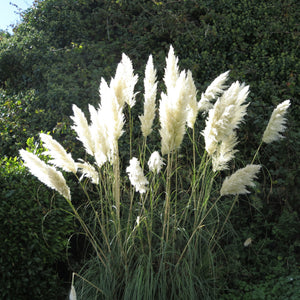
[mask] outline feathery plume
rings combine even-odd
[[[207,88],[205,92],[206,93],[202,93],[201,98],[198,104],[198,107],[199,111],[203,111],[205,112],[210,110],[213,106],[211,102],[214,99],[218,96],[222,94],[224,90],[227,86],[223,84],[227,81],[228,77],[230,71],[227,71],[218,76]]]
[[[88,154],[93,155],[94,153],[94,142],[91,135],[87,119],[86,119],[84,114],[74,103],[72,107],[73,108],[74,116],[71,116],[71,118],[74,122],[74,126],[70,127],[75,130],[77,134],[77,139],[81,141],[83,144],[85,149]]]
[[[166,66],[164,75],[164,79],[163,79],[167,90],[172,90],[170,89],[174,88],[179,76],[178,59],[175,55],[174,52],[174,50],[172,46],[170,46],[170,47],[167,59],[166,60]]]
[[[95,168],[90,164],[87,162],[85,162],[82,160],[81,159],[82,163],[77,163],[77,166],[79,170],[82,174],[81,178],[79,179],[80,181],[85,177],[92,179],[92,183],[97,184],[99,183],[99,175]]]
[[[162,92],[160,103],[159,112],[161,128],[159,131],[162,139],[162,155],[167,154],[179,148],[183,139],[185,131],[185,126],[187,118],[187,106],[188,102],[186,98],[186,76],[185,71],[182,71],[180,75],[173,86],[167,90],[167,95]]]
[[[138,76],[134,74],[132,63],[128,56],[126,56],[123,52],[122,57],[122,59],[121,63],[123,64],[124,68],[123,79],[125,82],[125,92],[124,90],[125,98],[125,102],[132,108],[135,104],[135,99],[134,88],[138,80]]]
[[[163,165],[164,165],[163,158],[160,156],[158,151],[156,151],[152,153],[148,161],[149,170],[153,172],[154,174],[156,171],[157,175],[160,171]]]
[[[266,143],[270,143],[277,140],[278,140],[284,137],[279,133],[282,133],[286,128],[285,123],[286,125],[286,118],[284,118],[284,117],[287,112],[287,110],[290,105],[290,100],[285,100],[285,101],[279,104],[273,111],[271,117],[265,130],[263,136],[262,141]]]
[[[100,114],[103,120],[103,121],[110,146],[112,158],[111,156],[112,161],[113,157],[116,153],[117,146],[117,142],[123,133],[124,120],[124,116],[122,110],[122,106],[120,106],[116,96],[114,90],[107,85],[106,81],[102,77],[100,87],[101,104],[100,105]]]
[[[110,158],[111,151],[108,139],[106,127],[104,123],[105,117],[104,119],[103,113],[100,109],[96,110],[95,106],[89,105],[89,109],[91,117],[91,121],[90,130],[92,138],[94,142],[94,156],[97,164],[100,168],[107,160],[111,159]]]
[[[69,172],[76,174],[77,170],[76,164],[72,157],[70,153],[67,153],[65,149],[56,141],[49,135],[42,133],[41,132],[40,137],[43,143],[43,146],[48,150],[43,153],[45,155],[49,155],[51,158],[50,163],[57,167],[61,167],[64,171]]]
[[[127,172],[131,183],[136,189],[137,192],[144,193],[146,192],[146,185],[150,183],[148,181],[146,178],[143,173],[143,171],[137,158],[133,157],[130,161],[130,165],[126,168],[126,172]]]
[[[187,123],[188,127],[193,128],[197,117],[198,111],[198,105],[196,97],[197,93],[196,87],[194,81],[192,77],[192,73],[189,69],[187,73],[186,86],[186,95],[188,103],[187,108],[188,112],[187,113]]]
[[[73,284],[72,283],[70,292],[69,296],[69,300],[76,300],[77,298],[75,288]]]
[[[166,61],[166,65],[164,77],[164,81],[166,86],[166,94],[162,92],[160,101],[159,114],[161,127],[160,131],[162,148],[161,149],[162,155],[170,153],[180,147],[185,131],[185,125],[187,121],[187,104],[188,106],[186,86],[187,86],[186,72],[182,71],[179,76],[178,59],[174,54],[174,50],[171,45]]]
[[[60,171],[58,171],[53,167],[48,165],[37,157],[37,156],[23,149],[22,148],[19,152],[24,162],[26,167],[28,167],[31,174],[35,176],[43,183],[52,189],[53,189],[60,193],[64,197],[69,200],[71,200],[70,190],[66,183],[65,179]]]
[[[244,105],[249,91],[249,86],[242,85],[238,81],[232,84],[229,89],[225,91],[221,97],[216,102],[213,107],[209,112],[205,128],[202,132],[205,140],[205,148],[210,156],[216,155],[219,157],[229,157],[233,158],[232,154],[235,152],[229,148],[230,144],[233,148],[237,143],[237,139],[234,130],[237,129],[246,114],[246,110],[249,104]],[[223,141],[223,147],[219,148]],[[225,154],[231,153],[230,157]],[[221,151],[226,150],[226,153]]]
[[[247,165],[247,166],[243,168],[236,171],[235,173],[228,177],[226,177],[223,183],[221,188],[220,193],[221,196],[226,195],[232,194],[233,195],[250,193],[249,192],[245,187],[248,186],[254,187],[255,185],[253,181],[253,180],[258,177],[256,175],[259,171],[261,167],[260,165]]]
[[[244,247],[247,247],[251,245],[252,243],[252,238],[247,238],[244,243]]]
[[[132,63],[128,56],[123,53],[121,62],[118,64],[115,76],[110,82],[110,86],[114,91],[118,102],[121,107],[123,107],[125,102],[131,107],[133,107],[135,103],[135,99],[134,88],[138,80],[138,76],[133,74],[133,70]]]
[[[156,70],[154,69],[152,56],[150,54],[146,67],[145,72],[144,87],[145,91],[144,96],[144,115],[140,116],[139,117],[139,118],[141,122],[141,129],[144,137],[146,137],[152,132],[152,128],[153,122],[155,115],[155,108],[156,110],[155,104],[157,88],[156,75]]]
[[[228,169],[228,163],[234,158],[234,154],[239,151],[238,150],[234,150],[234,147],[238,144],[237,139],[235,132],[233,132],[233,133],[222,140],[219,144],[216,149],[217,149],[215,153],[212,156],[212,161],[213,171],[215,172]]]

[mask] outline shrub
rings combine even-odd
[[[27,172],[22,164],[15,158],[2,158],[0,162],[0,216],[1,220],[0,229],[1,244],[0,257],[0,269],[1,273],[0,286],[0,294],[3,299],[60,299],[65,292],[64,284],[58,276],[58,268],[59,264],[65,263],[67,257],[66,253],[69,236],[72,230],[72,217],[65,212],[68,208],[63,201],[48,190]]]

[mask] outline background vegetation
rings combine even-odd
[[[2,298],[9,299],[56,299],[57,295],[65,293],[64,284],[68,279],[68,275],[66,271],[67,260],[68,240],[74,230],[73,220],[65,211],[69,209],[64,200],[45,187],[28,173],[23,165],[15,158],[3,157],[0,161],[0,197],[1,201],[0,210],[1,223],[0,228],[0,240],[1,244],[0,255],[0,270],[2,275],[0,281],[0,293]],[[30,149],[34,149],[33,139],[28,141]]]
[[[44,286],[52,293],[58,295],[60,291],[49,278],[56,272],[55,263],[65,256],[66,235],[60,236],[64,241],[55,253],[56,245],[46,244],[41,237],[43,213],[30,212],[35,203],[51,203],[53,195],[45,190],[38,193],[39,187],[14,160],[15,171],[24,174],[16,178],[8,165],[9,157],[18,156],[17,150],[25,146],[28,137],[37,135],[40,130],[52,131],[68,150],[72,150],[74,143],[69,129],[72,102],[85,111],[88,103],[95,104],[99,101],[98,89],[101,77],[108,79],[113,76],[123,51],[133,60],[135,70],[142,76],[148,56],[152,52],[160,80],[165,66],[164,59],[171,43],[180,59],[181,68],[191,69],[200,94],[216,76],[230,68],[231,81],[240,80],[250,85],[250,105],[247,119],[240,136],[244,147],[239,149],[242,157],[253,157],[252,151],[257,148],[264,126],[268,122],[272,109],[282,100],[291,99],[286,137],[283,141],[263,148],[260,155],[265,165],[261,184],[253,195],[247,198],[242,198],[231,219],[237,238],[222,245],[228,258],[224,282],[220,282],[224,299],[249,299],[283,299],[296,299],[299,294],[299,261],[300,251],[299,230],[299,165],[300,133],[298,128],[300,112],[299,105],[300,76],[299,25],[300,13],[296,0],[247,1],[195,0],[160,1],[140,0],[37,0],[32,8],[22,13],[23,21],[14,30],[13,36],[1,31],[0,39],[0,152],[3,162],[1,166],[1,209],[4,221],[1,226],[1,236],[12,234],[4,241],[5,249],[20,249],[25,245],[36,243],[42,249],[48,249],[47,255],[42,252],[23,259],[20,265],[26,266],[33,257],[47,260],[31,268],[34,273],[8,279],[19,271],[14,264],[2,268],[6,284],[1,284],[7,292],[7,300],[21,295],[13,293],[25,277],[36,284],[36,276],[42,266],[50,277],[40,278],[40,289]],[[23,219],[32,222],[30,230],[25,226],[8,228],[9,220],[18,220],[24,212]],[[19,258],[18,253],[1,251],[1,261]],[[71,228],[68,217],[65,213],[62,219],[56,217],[54,222],[62,222],[60,228]],[[249,236],[254,240],[250,247],[244,248],[243,243]],[[20,238],[30,231],[31,238],[22,242]],[[60,234],[51,232],[53,240]],[[237,168],[240,163],[238,156],[235,163]]]

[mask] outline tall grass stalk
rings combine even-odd
[[[164,81],[166,89],[159,102],[159,116],[161,143],[149,143],[147,137],[152,131],[152,126],[155,115],[156,89],[156,73],[150,56],[146,67],[144,116],[140,116],[143,134],[140,144],[132,128],[139,125],[133,115],[135,100],[134,86],[137,80],[129,58],[124,55],[109,86],[102,78],[100,86],[101,101],[98,109],[89,106],[92,121],[90,126],[79,108],[73,105],[75,130],[87,153],[87,161],[79,160],[75,163],[70,155],[58,143],[43,135],[43,139],[51,144],[46,154],[53,154],[55,159],[49,161],[50,166],[25,150],[19,152],[32,174],[66,198],[74,216],[79,222],[93,250],[82,269],[72,282],[72,294],[75,286],[77,299],[212,299],[216,297],[218,266],[214,260],[222,244],[222,237],[226,232],[231,212],[238,199],[238,195],[248,193],[247,187],[252,187],[261,166],[253,164],[261,146],[261,142],[251,163],[225,178],[224,173],[229,173],[238,139],[236,130],[246,114],[248,87],[238,82],[233,83],[227,90],[224,84],[228,76],[227,71],[215,79],[197,103],[195,86],[190,71],[179,72],[178,61],[171,46],[166,62]],[[289,102],[284,102],[273,114],[264,135],[266,143],[278,138],[284,129],[284,117]],[[82,188],[86,199],[80,207],[73,204],[67,185],[60,170],[73,172]],[[123,161],[119,152],[118,140],[124,133],[129,139],[129,160]],[[206,126],[202,132],[197,132],[195,125],[198,110],[206,113]],[[181,154],[182,143],[187,132],[191,145],[187,158]],[[129,125],[124,132],[124,112],[128,108]],[[140,149],[133,149],[133,144],[139,144]],[[220,201],[230,203],[220,207]],[[203,142],[198,144],[199,137],[203,137]],[[138,153],[137,157],[132,157],[133,153]]]

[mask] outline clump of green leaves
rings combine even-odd
[[[4,299],[41,299],[56,298],[60,295],[65,294],[64,284],[58,276],[58,264],[66,264],[66,250],[68,246],[68,239],[73,227],[72,218],[63,211],[68,209],[64,202],[44,187],[26,171],[24,165],[16,158],[9,158],[5,157],[0,160],[0,216],[1,220],[0,229],[1,234],[0,265],[1,276],[0,283],[0,293]],[[31,139],[28,144],[35,153],[39,152]]]

